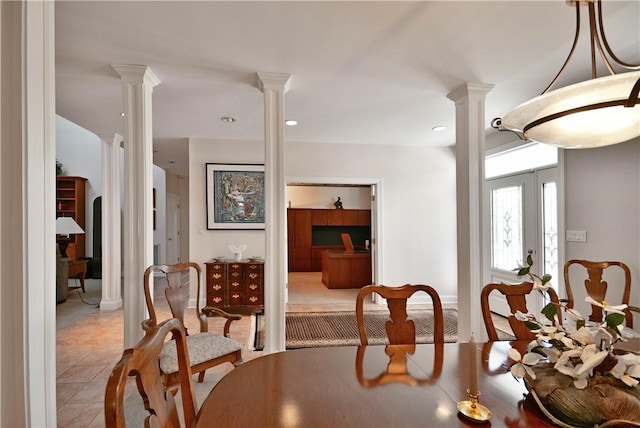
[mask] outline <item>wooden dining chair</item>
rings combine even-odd
[[[510,327],[517,340],[531,340],[535,339],[536,335],[530,331],[523,321],[517,320],[514,315],[518,310],[525,314],[528,313],[526,299],[533,289],[533,283],[529,282],[525,282],[518,284],[491,283],[484,286],[481,293],[481,308],[485,326],[490,341],[496,341],[500,340],[492,316],[489,300],[490,295],[493,291],[497,291],[505,297],[511,311],[511,314],[507,318]],[[559,306],[559,300],[557,294],[553,288],[549,288],[546,292],[550,301]],[[558,317],[558,323],[561,324],[561,317]]]
[[[428,294],[432,298],[434,315],[433,319],[434,343],[444,343],[444,319],[441,302],[437,291],[429,285],[417,285],[408,284],[398,287],[393,287],[382,285],[370,285],[362,287],[356,298],[356,315],[361,345],[368,345],[363,307],[365,297],[375,293],[386,299],[390,314],[390,318],[385,324],[386,335],[391,345],[416,344],[416,332],[415,323],[412,319],[408,319],[407,308],[407,301],[414,293],[422,291]]]
[[[192,426],[196,416],[197,408],[191,370],[188,362],[189,358],[186,342],[186,332],[181,322],[176,319],[169,319],[147,330],[142,340],[133,348],[125,350],[122,357],[112,370],[106,385],[104,403],[105,426],[118,428],[126,427],[125,413],[125,401],[128,379],[134,376],[138,391],[148,414],[145,419],[145,427],[180,427],[180,420],[173,394],[165,390],[159,364],[159,356],[163,349],[163,345],[167,336],[171,334],[177,350],[178,380],[181,393],[183,413],[185,426]]]
[[[199,323],[200,331],[191,335],[186,328],[191,370],[194,374],[198,373],[198,382],[203,382],[206,370],[223,363],[230,363],[237,365],[242,363],[242,344],[230,338],[230,326],[233,321],[242,319],[240,315],[230,314],[218,308],[200,307],[202,284],[203,280],[201,268],[197,263],[189,262],[170,265],[154,265],[147,268],[144,273],[144,288],[145,298],[150,317],[141,324],[145,332],[153,329],[159,322],[150,289],[150,280],[154,272],[161,272],[165,275],[167,286],[165,293],[173,318],[177,319],[184,325],[189,293],[189,273],[192,268],[197,275],[196,301],[195,315]],[[175,342],[169,340],[165,345],[164,349],[160,356],[160,365],[164,374],[166,387],[170,390],[178,381],[180,376],[176,357]],[[208,317],[220,316],[226,318],[222,334],[209,332]]]
[[[578,275],[577,267],[581,267],[586,294],[593,299],[599,302],[607,300],[609,304],[617,305],[620,304],[625,304],[629,305],[631,286],[631,275],[629,267],[622,262],[616,261],[591,261],[585,260],[573,259],[566,262],[564,266],[564,277],[567,299],[561,299],[561,302],[566,302],[567,307],[574,308],[574,300],[570,278],[574,275]],[[612,302],[606,299],[609,283],[602,278],[607,272],[615,274],[615,270],[619,271],[621,280],[615,284],[617,288],[617,293],[622,294],[621,303]],[[640,313],[640,308],[632,306],[628,306],[625,312],[626,327],[633,328],[633,312]],[[602,322],[603,318],[603,312],[601,307],[591,305],[591,313],[589,317],[589,321]]]

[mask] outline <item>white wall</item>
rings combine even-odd
[[[335,209],[334,204],[339,196],[344,209],[371,209],[371,191],[370,186],[363,187],[339,186],[306,186],[287,185],[286,196],[289,208]]]
[[[454,304],[457,300],[455,174],[455,158],[452,148],[429,148],[410,146],[399,147],[341,144],[299,143],[286,143],[285,160],[285,176],[290,177],[327,177],[378,178],[382,180],[381,188],[382,208],[379,214],[383,232],[381,238],[382,271],[381,284],[400,285],[406,283],[426,283],[435,287],[445,302]],[[248,244],[247,255],[264,255],[264,231],[206,230],[205,215],[205,163],[264,163],[264,148],[261,142],[232,142],[192,139],[189,144],[190,186],[190,255],[192,260],[201,263],[215,256],[231,256],[227,244]]]
[[[640,303],[640,160],[640,138],[626,143],[596,149],[574,150],[565,150],[565,196],[566,230],[583,230],[587,232],[587,243],[566,242],[566,259],[584,259],[597,261],[612,260],[622,261],[629,266],[632,274],[632,290],[631,303],[637,307]],[[582,283],[576,284],[572,282],[578,310],[584,315],[590,314],[583,302],[584,296]],[[610,281],[610,289],[614,283]]]
[[[189,261],[196,262],[201,264],[209,260],[213,257],[233,257],[233,253],[229,250],[228,245],[248,245],[243,256],[265,256],[265,235],[264,230],[207,230],[206,224],[205,177],[205,163],[264,164],[264,146],[262,142],[232,141],[225,141],[201,139],[189,139]]]
[[[382,276],[379,283],[389,285],[400,285],[406,283],[425,283],[435,287],[445,302],[457,302],[455,158],[452,148],[430,148],[411,146],[381,146],[377,145],[296,143],[286,145],[286,175],[294,177],[356,177],[379,178],[382,182],[379,195],[382,199],[382,207],[379,213],[382,229],[382,234],[379,248],[382,258]]]
[[[102,179],[101,140],[97,135],[60,116],[56,116],[56,159],[63,164],[65,175],[78,176],[87,178],[86,187],[86,257],[93,257],[93,202],[97,197],[102,195]],[[160,244],[161,250],[165,247],[166,233],[166,179],[164,170],[154,165],[153,170],[153,186],[157,189],[156,228],[154,232],[154,244]],[[120,148],[121,207],[124,203],[124,150]]]

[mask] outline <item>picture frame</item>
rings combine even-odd
[[[223,229],[265,229],[265,198],[264,191],[265,187],[264,170],[264,164],[228,164],[206,163],[206,221],[208,230]]]

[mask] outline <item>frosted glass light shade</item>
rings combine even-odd
[[[65,235],[67,236],[71,234],[85,234],[84,230],[78,225],[72,217],[58,217],[56,220],[56,234]]]
[[[625,73],[593,79],[552,91],[521,104],[503,117],[501,126],[507,129],[524,133],[525,138],[563,148],[587,148],[604,146],[623,142],[640,136],[640,104],[636,103],[632,108],[617,105],[582,111],[555,118],[527,129],[527,126],[540,119],[569,110],[595,104],[628,100],[632,89],[640,77],[640,71]]]

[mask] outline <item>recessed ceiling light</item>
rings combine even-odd
[[[223,122],[230,123],[232,123],[236,121],[236,119],[232,117],[229,116],[225,116],[220,118]]]
[[[285,120],[285,125],[290,126],[295,126],[299,123],[295,120]]]
[[[447,129],[445,126],[436,126],[431,129],[435,132],[438,132],[443,131]]]
[[[119,114],[123,117],[126,115],[124,114],[126,113],[122,112]]]

